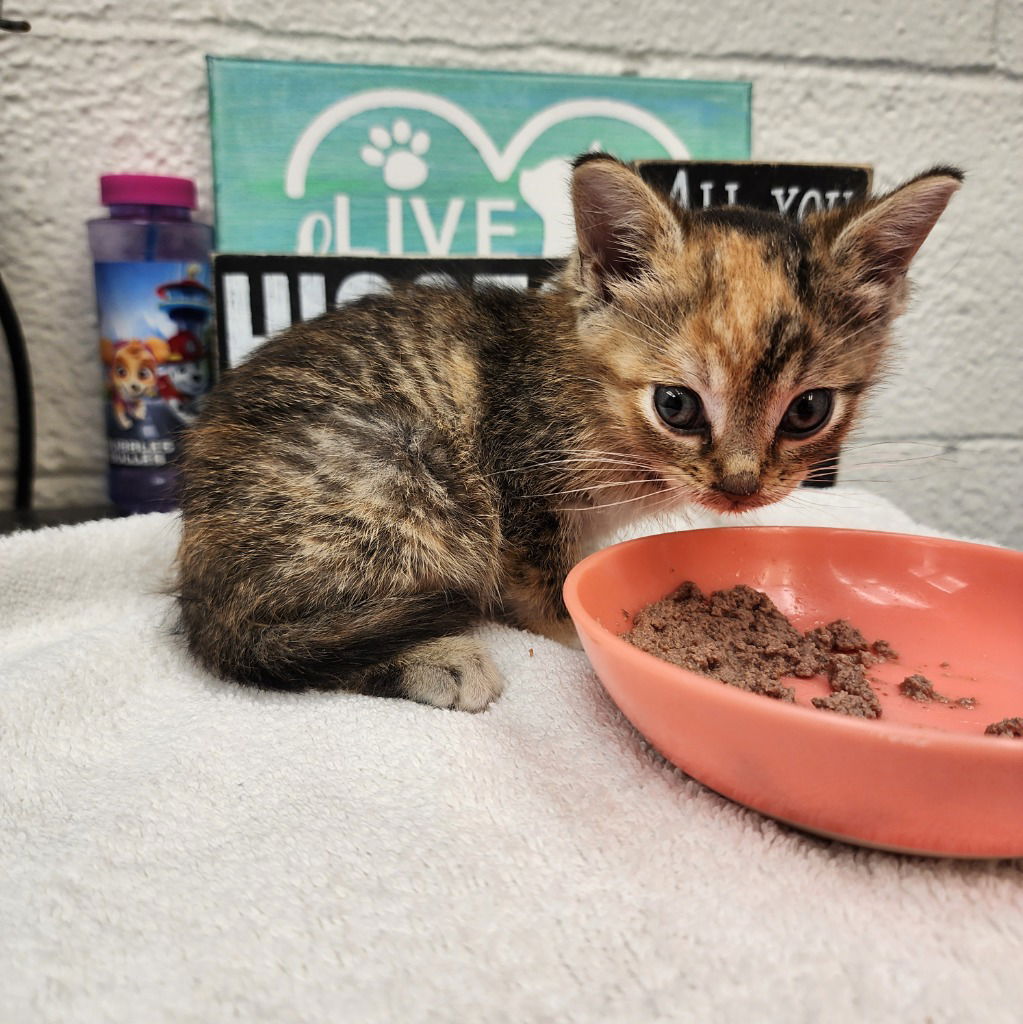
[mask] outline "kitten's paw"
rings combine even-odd
[[[503,692],[504,683],[490,657],[476,641],[468,637],[457,636],[444,638],[421,645],[408,652],[401,660],[403,690],[409,699],[438,707],[474,712],[482,711]]]

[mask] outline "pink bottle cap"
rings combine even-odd
[[[192,179],[154,175],[114,174],[101,176],[100,181],[101,202],[105,205],[155,205],[184,207],[190,209],[196,209],[196,186]]]

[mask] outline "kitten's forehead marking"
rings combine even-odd
[[[711,269],[704,300],[690,322],[688,334],[693,348],[706,368],[705,374],[713,389],[722,396],[747,392],[751,385],[763,387],[780,374],[788,361],[785,350],[791,333],[800,320],[800,306],[789,278],[781,264],[765,247],[761,239],[730,231],[705,240]]]
[[[742,437],[746,446],[755,432],[758,444],[768,444],[787,402],[785,396],[800,384],[805,344],[805,316],[795,269],[803,257],[797,234],[787,225],[755,211],[723,211],[720,215],[704,218],[715,227],[694,237],[706,273],[702,298],[687,328],[689,347],[700,363],[697,377],[705,385],[699,390],[715,437],[730,445]]]
[[[777,265],[789,280],[795,294],[802,299],[806,297],[809,280],[809,267],[810,241],[803,229],[786,218],[754,209],[738,207],[720,207],[701,211],[694,216],[692,221],[698,230],[703,229],[713,241],[727,235],[758,240],[766,260]]]

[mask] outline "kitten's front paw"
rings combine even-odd
[[[474,712],[480,712],[501,695],[505,684],[489,656],[477,642],[469,637],[456,636],[439,639],[412,649],[401,660],[403,690],[409,699],[438,707]]]

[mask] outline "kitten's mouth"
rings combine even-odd
[[[717,492],[712,492],[700,498],[700,503],[712,511],[728,514],[740,514],[775,503],[777,499],[768,497],[762,494],[753,494],[746,496],[728,495]]]

